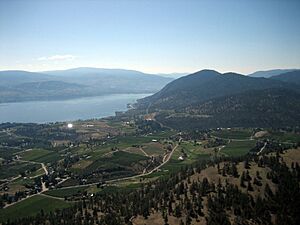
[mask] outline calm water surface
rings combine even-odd
[[[134,103],[138,99],[148,96],[149,94],[115,94],[113,95],[99,96],[57,101],[37,101],[13,103],[6,103],[0,104],[0,123],[7,122],[33,122],[40,123],[62,121],[68,121],[82,119],[100,118],[108,116],[114,115],[115,111],[126,111],[128,103]]]

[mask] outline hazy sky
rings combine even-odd
[[[229,71],[248,73],[258,70],[277,68],[300,68],[300,0],[267,0],[205,1],[197,0],[193,1],[185,0],[180,1],[154,0],[106,1],[80,0],[0,0],[0,70],[17,69],[36,71],[86,66],[109,68],[124,68],[156,73],[181,72],[191,72],[207,68],[218,70],[222,72]]]

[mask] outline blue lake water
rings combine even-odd
[[[34,101],[28,102],[6,103],[0,104],[0,123],[7,122],[30,122],[41,123],[61,121],[69,121],[81,119],[101,118],[114,115],[116,111],[126,111],[128,103],[134,103],[138,99],[151,95],[149,94],[117,94],[101,96],[80,98],[76,99],[55,101]]]

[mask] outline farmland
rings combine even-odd
[[[212,132],[212,135],[222,138],[231,139],[249,139],[252,135],[253,131],[249,129],[223,129],[219,130]]]
[[[15,142],[11,142],[9,146],[0,146],[1,162],[0,179],[2,179],[0,186],[1,194],[10,196],[2,200],[8,207],[0,210],[1,219],[13,218],[11,211],[25,209],[24,213],[20,213],[19,217],[37,214],[41,210],[35,207],[27,207],[40,203],[45,212],[54,210],[52,203],[62,208],[70,206],[72,201],[98,193],[112,193],[119,190],[126,191],[135,190],[148,183],[163,177],[167,177],[177,171],[202,161],[212,160],[223,156],[236,157],[246,155],[251,151],[258,151],[264,146],[268,149],[278,146],[271,141],[274,139],[286,142],[293,142],[298,141],[300,135],[290,132],[266,132],[263,137],[253,137],[256,131],[249,129],[233,129],[211,130],[196,135],[189,133],[183,133],[173,130],[164,130],[153,132],[137,132],[133,122],[129,124],[122,121],[96,120],[89,121],[75,121],[72,129],[68,129],[65,124],[61,123],[50,125],[27,125],[17,124],[11,127],[9,132],[14,134]],[[38,144],[29,138],[32,131],[40,138]],[[21,134],[24,141],[20,146]],[[26,199],[11,205],[10,204],[25,198]],[[49,174],[45,175],[45,168]],[[13,196],[18,192],[18,197]]]
[[[6,179],[11,177],[15,177],[19,175],[20,175],[21,172],[27,171],[34,170],[34,171],[40,167],[39,165],[35,165],[30,163],[22,162],[14,162],[7,166],[1,165],[0,170],[0,179]]]
[[[72,205],[70,203],[44,196],[38,195],[40,196],[34,196],[10,207],[0,210],[0,222],[6,221],[8,219],[12,219],[12,218],[16,219],[35,215],[43,210],[45,212],[49,212],[54,210],[69,207]]]
[[[239,156],[244,155],[248,153],[250,149],[254,147],[256,142],[253,140],[249,140],[247,141],[233,141],[229,142],[229,144],[225,146],[221,153],[223,153],[228,156]]]
[[[44,193],[47,195],[57,197],[63,198],[65,197],[69,197],[77,194],[82,193],[88,188],[85,187],[76,187],[78,188],[61,189],[54,190],[50,190]]]

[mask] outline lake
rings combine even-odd
[[[101,118],[109,116],[115,115],[115,111],[123,111],[127,110],[127,103],[134,103],[138,99],[151,95],[148,93],[146,94],[117,94],[101,96],[79,98],[66,100],[52,101],[32,101],[28,102],[6,103],[0,104],[0,123],[7,122],[26,122],[43,123],[61,121],[69,121],[81,119]]]

